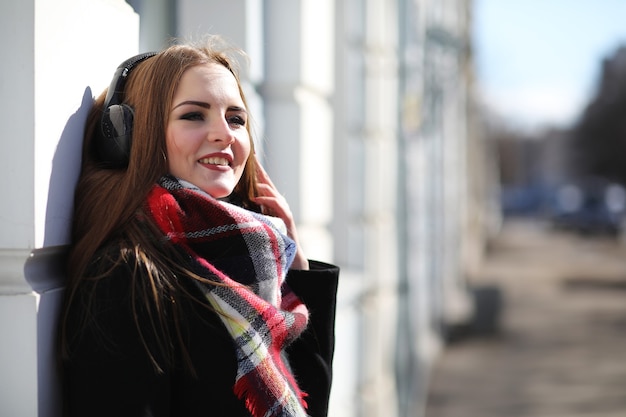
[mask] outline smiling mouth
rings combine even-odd
[[[227,166],[229,165],[229,161],[225,158],[221,157],[211,157],[207,158],[203,158],[199,160],[200,163],[210,165]]]

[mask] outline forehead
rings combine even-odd
[[[174,101],[178,98],[200,98],[204,95],[214,96],[218,98],[241,101],[241,97],[239,87],[237,81],[232,73],[227,68],[220,64],[214,63],[207,63],[189,68],[183,74],[174,96]]]

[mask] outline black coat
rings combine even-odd
[[[72,417],[124,416],[179,417],[250,416],[243,403],[234,394],[232,388],[235,380],[236,362],[233,341],[217,315],[188,299],[176,300],[182,303],[183,321],[182,332],[196,375],[192,375],[184,366],[172,366],[160,373],[156,372],[139,335],[132,311],[130,283],[131,268],[124,264],[118,266],[96,285],[97,308],[85,307],[80,296],[72,305],[71,317],[80,317],[90,311],[93,316],[87,328],[77,331],[77,324],[71,319],[68,324],[68,334],[71,341],[71,359],[64,363],[64,396],[66,413]],[[304,333],[286,349],[289,363],[301,389],[307,393],[308,413],[314,417],[327,416],[333,364],[335,304],[339,270],[333,265],[312,261],[309,271],[290,271],[287,277],[288,284],[307,306],[310,313],[310,322]],[[152,322],[139,313],[137,318],[139,327],[148,329]],[[198,299],[206,301],[196,288]]]

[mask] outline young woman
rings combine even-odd
[[[255,157],[247,106],[231,56],[210,42],[202,46],[174,45],[161,52],[134,57],[120,66],[106,96],[98,97],[88,119],[84,144],[82,169],[76,190],[73,235],[60,337],[64,379],[65,410],[68,416],[326,416],[332,376],[335,304],[338,267],[306,259],[298,240],[294,219],[287,204]]]

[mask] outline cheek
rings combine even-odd
[[[237,184],[244,176],[245,171],[248,165],[248,160],[250,156],[251,150],[250,140],[246,138],[245,140],[237,140],[237,155],[238,165],[234,172]]]
[[[166,155],[168,166],[171,169],[172,160],[175,158],[176,150],[176,149],[172,135],[169,129],[166,132]]]
[[[238,145],[240,149],[240,152],[242,156],[242,162],[245,166],[245,164],[247,160],[250,155],[251,149],[250,139],[249,136],[245,135],[246,136],[242,138],[238,141]]]

